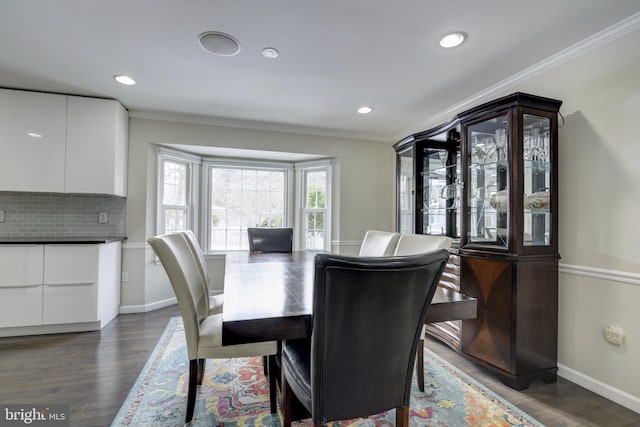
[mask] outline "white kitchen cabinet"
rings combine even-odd
[[[0,89],[0,185],[0,191],[13,191],[99,194],[126,196],[127,188],[128,135],[129,122],[128,113],[118,101],[112,100],[5,89]]]
[[[66,165],[65,172],[65,193],[88,193],[126,196],[127,186],[128,130],[128,114],[124,108],[118,101],[74,96],[68,96],[67,117]]]
[[[43,324],[94,322],[98,320],[98,245],[44,245],[44,287]]]
[[[0,247],[0,327],[6,327],[40,325],[42,321],[43,293],[43,247],[39,245],[29,245],[23,246],[9,245]]]
[[[62,95],[4,89],[0,89],[0,171],[0,191],[55,192],[63,192],[65,176],[66,112],[67,97]]]
[[[121,241],[93,244],[0,245],[0,336],[25,335],[101,329],[117,316],[120,301]]]

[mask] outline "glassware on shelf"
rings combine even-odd
[[[495,138],[495,144],[497,151],[497,157],[498,161],[506,160],[506,148],[507,142],[506,129],[502,128],[496,130],[494,140]]]

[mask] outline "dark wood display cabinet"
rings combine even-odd
[[[433,129],[410,136],[394,145],[397,155],[397,230],[403,233],[411,233],[450,236],[455,240],[450,250],[451,254],[439,285],[460,292],[460,259],[458,255],[458,245],[460,233],[460,174],[461,170],[460,159],[460,127],[458,123],[452,122]],[[428,324],[426,331],[456,350],[460,351],[460,320]]]
[[[433,326],[429,331],[473,360],[494,371],[505,384],[517,389],[524,389],[538,376],[547,383],[557,380],[558,259],[558,231],[557,116],[562,102],[518,92],[460,113],[449,123],[404,139],[395,145],[398,158],[398,231],[428,234],[446,234],[457,240],[452,250],[450,275],[443,275],[442,286],[453,286],[478,300],[477,319],[463,320],[457,331],[451,324]]]

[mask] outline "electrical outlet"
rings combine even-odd
[[[99,212],[98,218],[98,222],[102,224],[106,224],[108,221],[108,216],[107,212]]]
[[[613,345],[622,346],[624,342],[624,331],[622,328],[614,326],[610,326],[603,329],[603,332],[605,340]]]
[[[124,282],[128,282],[128,272],[122,272],[121,277],[121,281]]]
[[[6,222],[5,221],[5,210],[0,210],[0,223]]]

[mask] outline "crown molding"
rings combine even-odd
[[[452,119],[456,114],[496,97],[504,95],[505,91],[532,78],[604,45],[631,32],[640,29],[640,12],[629,17],[541,61],[495,84],[490,86],[455,104],[422,122],[420,128],[425,129]],[[405,131],[398,138],[404,137],[414,131]]]

